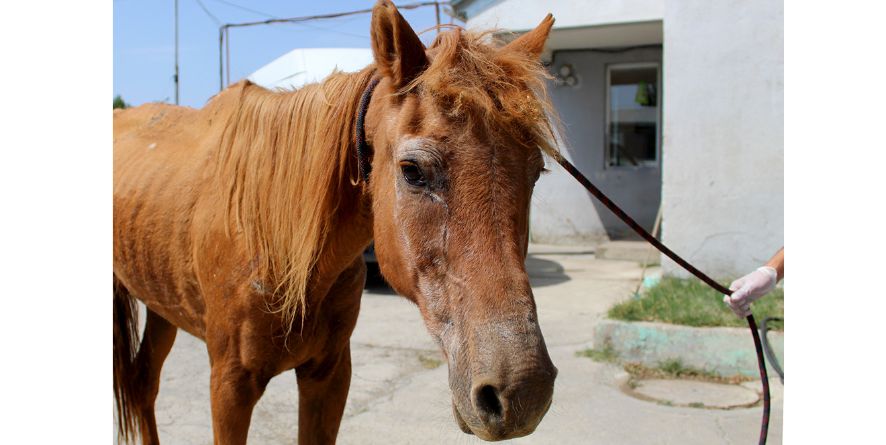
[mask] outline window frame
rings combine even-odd
[[[648,62],[625,62],[609,63],[605,65],[606,72],[604,85],[605,109],[605,117],[603,137],[604,157],[604,169],[636,169],[646,167],[659,167],[661,162],[662,126],[662,75],[661,62],[655,61]],[[629,69],[631,68],[655,68],[656,72],[656,126],[655,159],[642,161],[637,165],[611,165],[610,133],[611,125],[611,99],[610,95],[611,85],[611,74],[614,69]]]

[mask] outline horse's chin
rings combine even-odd
[[[474,434],[467,424],[461,416],[454,402],[453,404],[453,413],[457,423],[459,427],[464,433],[473,435]]]
[[[452,408],[453,414],[460,429],[465,433],[470,435],[474,435],[485,441],[495,441],[508,440],[523,437],[533,433],[541,420],[551,407],[553,401],[549,401],[537,423],[519,431],[514,431],[504,435],[494,435],[489,432],[481,430],[479,433],[474,432],[463,418],[454,400],[453,399]]]

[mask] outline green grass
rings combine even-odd
[[[630,321],[654,321],[700,327],[722,326],[731,327],[746,327],[746,321],[738,317],[722,302],[723,296],[696,279],[682,279],[664,276],[657,285],[628,301],[616,305],[608,311],[609,318]],[[756,302],[752,304],[752,310],[758,322],[769,316],[783,317],[784,299],[783,290],[777,288]],[[782,323],[770,323],[770,329],[783,329]]]
[[[715,378],[721,377],[720,375],[711,371],[697,369],[684,365],[680,359],[670,359],[659,363],[658,369],[670,376],[681,378],[686,377]]]
[[[646,379],[674,379],[695,380],[719,383],[727,383],[734,384],[750,380],[752,378],[740,375],[732,376],[723,376],[713,371],[699,369],[684,365],[680,359],[670,359],[659,363],[657,367],[653,368],[649,368],[638,363],[626,363],[624,367],[632,379],[631,381]]]
[[[727,377],[712,371],[694,368],[686,365],[678,358],[670,359],[659,362],[656,367],[650,368],[635,362],[622,363],[618,354],[608,342],[603,349],[594,349],[590,348],[576,352],[575,356],[589,358],[597,362],[621,364],[631,377],[626,384],[632,389],[636,389],[638,380],[647,379],[677,379],[696,380],[719,383],[727,383],[734,384],[750,380],[752,378],[739,375]]]
[[[607,343],[603,350],[589,348],[581,351],[576,351],[576,356],[581,357],[586,357],[598,362],[614,363],[618,361],[618,355],[610,344]]]

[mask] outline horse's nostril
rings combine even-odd
[[[494,386],[488,385],[483,385],[476,393],[476,408],[481,413],[493,417],[502,417],[502,406],[498,396],[498,391]]]

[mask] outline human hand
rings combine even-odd
[[[750,304],[763,296],[769,292],[775,287],[777,280],[777,271],[772,267],[764,266],[736,280],[728,288],[734,292],[731,296],[724,296],[724,301],[732,310],[738,316],[744,318],[751,314]]]

